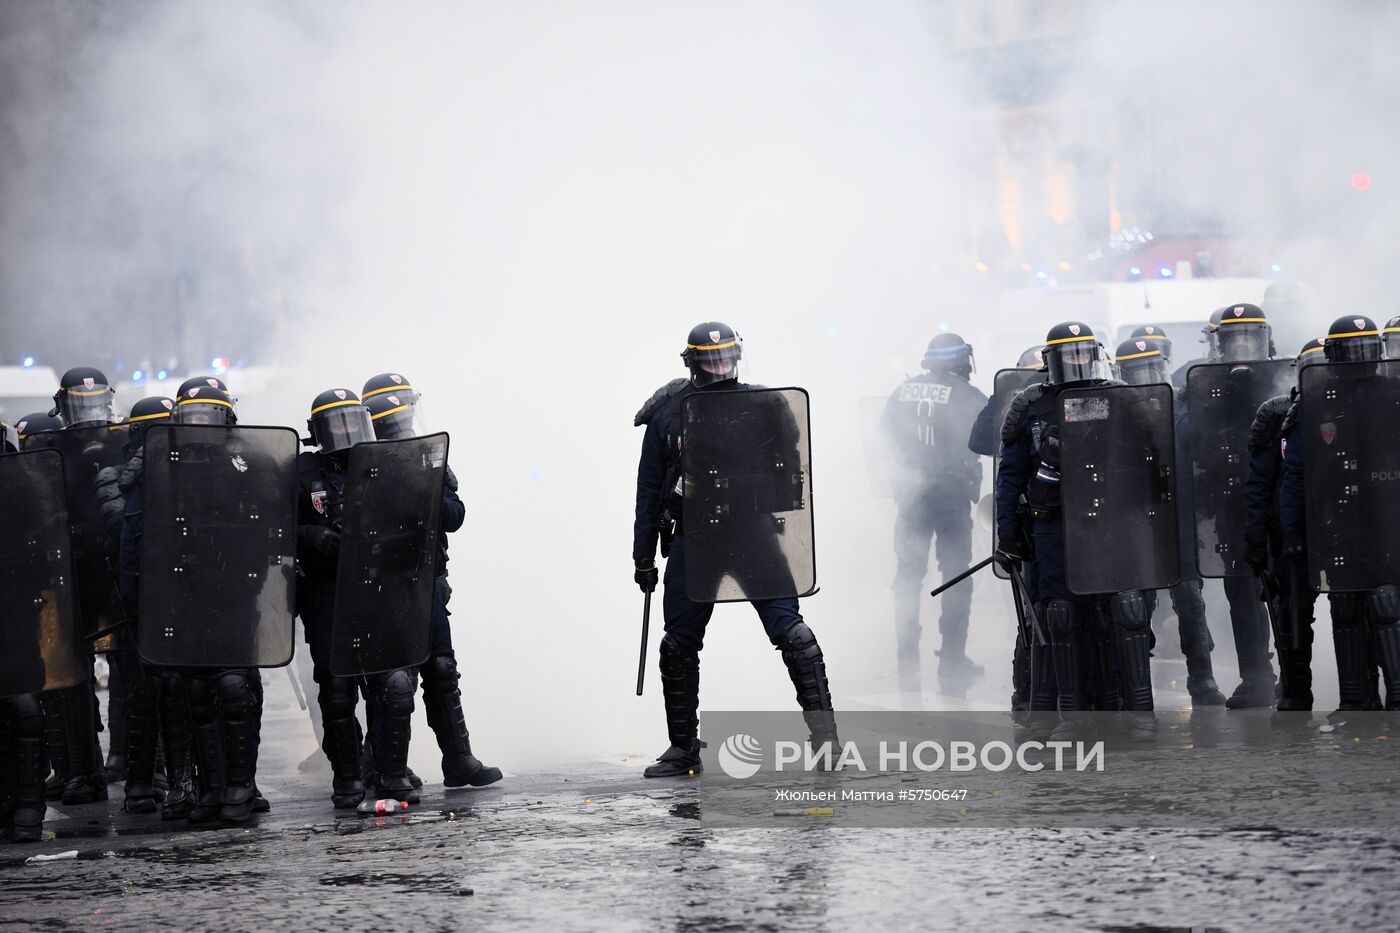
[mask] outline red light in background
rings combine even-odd
[[[1371,187],[1371,177],[1366,173],[1356,173],[1351,176],[1351,186],[1359,192],[1365,192]]]

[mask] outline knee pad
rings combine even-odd
[[[411,715],[414,709],[415,682],[408,669],[399,669],[384,675],[379,685],[380,700],[386,712],[391,715]]]
[[[1145,601],[1141,591],[1134,590],[1121,592],[1110,596],[1107,601],[1109,615],[1115,626],[1130,632],[1142,631],[1149,626],[1149,618]]]
[[[343,720],[353,718],[356,704],[355,682],[347,678],[325,676],[318,679],[319,689],[319,702],[324,718],[328,720]]]
[[[1400,621],[1400,588],[1394,585],[1387,584],[1376,589],[1370,595],[1370,608],[1374,622],[1378,625],[1385,625]]]
[[[213,685],[207,676],[199,675],[187,677],[186,684],[187,702],[191,720],[197,723],[212,722],[214,717],[215,691]]]
[[[1075,634],[1078,624],[1077,614],[1074,604],[1067,600],[1055,599],[1046,602],[1043,611],[1044,621],[1051,635],[1067,638]]]
[[[805,658],[809,656],[820,656],[820,649],[814,634],[804,621],[798,621],[785,630],[777,639],[776,647],[786,655],[790,655],[799,658]]]
[[[241,719],[248,715],[254,704],[246,671],[240,670],[223,671],[214,678],[214,685],[225,716],[231,719]]]
[[[454,657],[447,655],[440,655],[429,658],[422,666],[420,670],[426,688],[430,691],[445,689],[450,689],[455,686],[460,676]]]
[[[701,644],[689,636],[674,632],[665,632],[661,642],[661,649],[663,656],[669,651],[673,653],[679,652],[697,655],[701,649]]]
[[[1366,615],[1370,599],[1368,594],[1346,593],[1331,593],[1329,599],[1334,627],[1342,627],[1363,625],[1366,620]]]

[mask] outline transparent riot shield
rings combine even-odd
[[[291,428],[163,423],[147,429],[142,494],[141,586],[137,647],[143,659],[157,665],[205,667],[277,667],[290,662],[293,648],[297,506],[298,434]]]
[[[419,665],[427,659],[444,478],[447,463],[448,435],[443,433],[423,437],[364,443],[350,449],[344,491],[344,520],[337,571],[331,654],[331,672],[342,677],[370,674]]]
[[[994,389],[991,401],[993,408],[992,431],[993,457],[993,470],[991,502],[992,516],[992,532],[995,537],[997,527],[995,509],[996,472],[999,466],[1002,430],[1009,407],[1017,394],[1030,386],[1046,381],[1046,371],[1020,368],[1009,368],[997,371],[994,378]],[[1003,580],[1008,579],[1008,575],[1000,566],[993,564],[994,574]]]
[[[1194,502],[1195,551],[1198,569],[1202,577],[1252,576],[1253,572],[1244,561],[1244,527],[1245,523],[1244,484],[1248,473],[1250,425],[1260,405],[1269,398],[1289,393],[1295,375],[1292,360],[1234,362],[1193,365],[1186,373],[1186,397]]]
[[[1302,369],[1296,437],[1303,446],[1305,478],[1308,573],[1311,586],[1320,591],[1360,591],[1400,582],[1400,420],[1400,360],[1373,362],[1314,364]]]
[[[79,634],[75,578],[61,453],[51,449],[0,456],[0,513],[4,522],[0,545],[0,647],[0,698],[78,685],[89,677],[89,647]]]
[[[117,588],[116,565],[119,537],[103,525],[94,490],[95,475],[105,467],[122,465],[128,460],[123,449],[128,435],[126,425],[95,425],[33,435],[26,442],[27,450],[54,449],[62,453],[71,537],[76,572],[80,629],[83,639],[94,640],[111,631],[123,621],[121,601]]]
[[[1066,582],[1072,592],[1085,595],[1170,587],[1179,580],[1178,524],[1174,495],[1174,431],[1171,387],[1164,384],[1140,386],[1115,384],[1066,391],[1061,394],[1060,456],[1061,500],[1065,540]]]
[[[882,428],[882,424],[887,398],[866,397],[858,401],[858,416],[871,496],[882,498],[893,498],[895,491],[895,453],[889,439]]]
[[[687,595],[696,602],[740,601],[809,595],[815,588],[814,530],[811,503],[810,429],[807,391],[797,388],[696,392],[683,399],[681,410],[681,454],[683,481],[683,527]]]

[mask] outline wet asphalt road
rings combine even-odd
[[[514,774],[492,789],[451,791],[430,784],[422,803],[402,818],[363,818],[331,810],[323,777],[298,774],[293,759],[267,744],[260,779],[274,809],[248,827],[200,830],[120,813],[118,784],[109,803],[50,809],[51,840],[28,846],[0,845],[0,924],[19,928],[212,929],[387,929],[832,930],[900,928],[1156,930],[1194,926],[1228,930],[1395,929],[1392,904],[1400,887],[1400,833],[1392,830],[1144,830],[850,829],[811,817],[781,829],[727,828],[702,822],[703,795],[697,781],[648,782],[639,778],[640,762],[583,762],[554,773]],[[28,856],[77,850],[78,858],[26,864]]]

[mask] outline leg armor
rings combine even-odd
[[[1386,695],[1384,708],[1388,711],[1400,710],[1400,589],[1393,585],[1386,585],[1375,590],[1370,596],[1370,608],[1375,637],[1375,650],[1385,687]]]
[[[69,688],[54,691],[47,695],[46,708],[51,704],[57,709],[67,753],[69,775],[64,787],[62,799],[65,804],[79,804],[108,799],[106,782],[100,766],[100,749],[96,736],[95,705],[92,683],[88,682]]]
[[[13,742],[16,752],[11,783],[11,800],[14,842],[38,841],[42,836],[42,824],[46,809],[45,782],[47,771],[45,756],[45,729],[44,718],[36,694],[22,694],[0,702],[0,706],[9,705],[8,713],[12,721]]]
[[[1047,601],[1041,614],[1050,636],[1050,651],[1057,687],[1057,708],[1062,712],[1081,711],[1084,707],[1083,675],[1080,664],[1080,650],[1079,639],[1081,624],[1079,607],[1069,600],[1053,599]]]
[[[196,804],[189,812],[189,821],[197,823],[214,821],[220,818],[225,778],[224,744],[217,707],[216,690],[211,676],[205,672],[187,675],[186,686],[194,752],[198,772],[197,783],[198,791]]]
[[[429,659],[421,669],[424,699],[429,724],[435,734],[441,752],[445,787],[457,787],[466,785],[483,786],[501,780],[502,774],[498,768],[485,766],[473,755],[464,716],[458,683],[460,675],[453,655],[439,655]]]
[[[158,680],[154,672],[143,667],[136,657],[128,657],[123,667],[123,681],[126,687],[126,728],[126,773],[124,810],[133,813],[154,813],[157,808],[157,795],[154,783],[158,741],[157,718],[157,700]],[[117,733],[114,712],[110,718],[114,745]],[[116,710],[115,698],[109,709]]]
[[[371,688],[376,696],[380,725],[380,743],[373,751],[377,780],[376,795],[417,803],[419,796],[407,777],[407,763],[411,733],[411,722],[417,685],[414,673],[407,669],[399,669],[372,679]]]
[[[1214,677],[1211,656],[1214,644],[1208,628],[1200,579],[1187,579],[1170,588],[1171,601],[1178,620],[1180,646],[1186,661],[1188,690],[1195,706],[1221,706],[1226,701]]]
[[[1339,711],[1359,711],[1367,709],[1373,688],[1368,660],[1369,633],[1365,624],[1366,609],[1363,595],[1348,593],[1334,593],[1329,596],[1332,611],[1334,644],[1337,663],[1339,690]]]
[[[245,668],[221,671],[213,679],[213,687],[218,699],[218,712],[222,729],[225,770],[220,815],[221,819],[244,823],[251,814],[257,759],[256,721],[258,705]]]
[[[644,770],[645,777],[670,777],[698,773],[702,770],[699,754],[701,746],[698,737],[699,651],[687,637],[669,631],[662,638],[659,650],[659,670],[670,746],[656,762]]]
[[[318,672],[317,679],[324,732],[323,749],[333,769],[332,801],[337,809],[353,808],[363,799],[364,791],[360,761],[361,749],[361,736],[359,724],[355,714],[357,699],[355,682],[348,678],[336,677],[323,670]]]
[[[194,804],[192,793],[191,744],[191,727],[184,675],[174,671],[165,671],[160,674],[158,696],[159,717],[168,789],[160,811],[163,820],[176,819],[188,815]]]
[[[1152,634],[1142,591],[1126,591],[1110,597],[1108,602],[1109,614],[1116,632],[1117,660],[1124,709],[1130,711],[1152,711],[1154,707],[1150,668]]]
[[[53,691],[39,694],[39,702],[44,715],[44,723],[48,761],[52,773],[47,780],[45,786],[46,800],[60,800],[68,777],[69,767],[61,703]]]
[[[823,654],[814,634],[805,622],[797,621],[779,636],[776,646],[780,651],[796,691],[796,698],[807,722],[813,744],[818,747],[825,742],[831,742],[834,750],[837,739],[835,722]]]
[[[107,723],[109,738],[109,749],[105,764],[108,782],[124,781],[128,764],[128,730],[131,693],[140,677],[140,662],[132,649],[124,646],[130,642],[128,634],[120,631],[113,637],[121,647],[106,654],[109,666]],[[136,812],[149,812],[143,809]]]
[[[1093,624],[1084,634],[1092,646],[1091,657],[1093,664],[1092,676],[1095,694],[1091,703],[1093,709],[1101,711],[1116,711],[1123,707],[1123,699],[1121,695],[1117,653],[1118,647],[1114,622],[1107,601],[1093,607],[1091,616]]]

